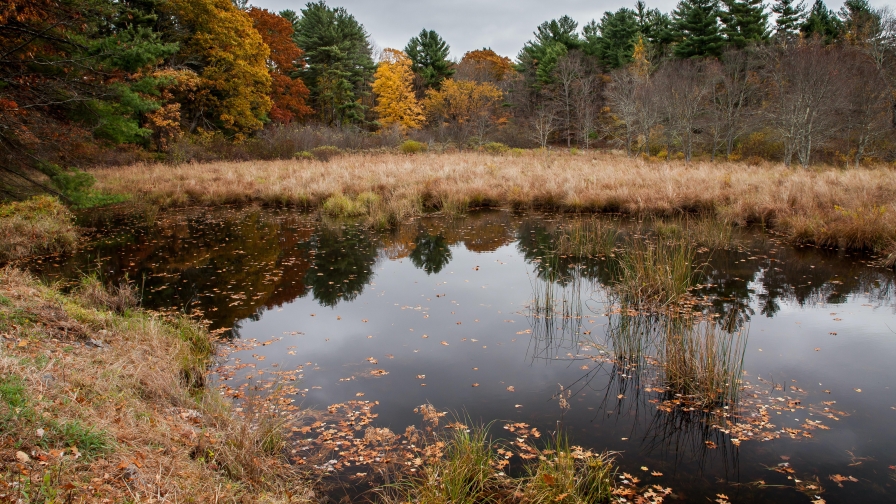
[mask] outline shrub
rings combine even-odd
[[[482,145],[481,148],[483,151],[492,154],[502,154],[506,153],[511,150],[507,145],[497,142],[489,142]]]
[[[307,151],[299,151],[299,152],[294,153],[293,158],[299,160],[312,160],[316,159],[314,155],[311,152]]]
[[[407,154],[414,154],[424,152],[428,150],[427,144],[420,142],[412,140],[406,140],[401,144],[399,148],[402,153]]]
[[[328,145],[316,147],[311,150],[312,155],[319,160],[324,161],[328,161],[333,158],[342,155],[343,151],[337,147]]]
[[[34,255],[38,255],[68,251],[74,248],[79,236],[77,228],[73,223],[73,217],[68,210],[58,199],[48,196],[38,196],[22,202],[12,203],[0,206],[0,261],[7,261]]]

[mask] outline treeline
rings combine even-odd
[[[467,149],[494,141],[513,146],[616,146],[630,153],[659,157],[765,158],[808,165],[814,159],[857,165],[868,158],[893,159],[896,19],[889,9],[872,9],[865,0],[849,0],[836,14],[818,0],[809,8],[792,0],[777,0],[770,6],[759,0],[684,0],[668,15],[641,3],[609,13],[582,26],[567,16],[541,24],[513,61],[486,48],[467,52],[458,60],[449,59],[450,47],[437,33],[424,29],[401,49],[374,50],[364,26],[343,8],[312,1],[299,10],[274,13],[232,0],[7,0],[0,8],[0,189],[7,197],[43,185],[41,171],[61,186],[77,186],[87,181],[66,169],[97,162],[162,157],[182,147],[225,142],[236,146],[264,137],[270,143],[308,127],[337,129],[342,137],[353,134],[357,145],[387,145],[408,137]],[[282,145],[272,150],[278,157],[295,154]]]

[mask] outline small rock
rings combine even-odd
[[[93,339],[89,339],[85,344],[86,346],[96,348],[104,348],[104,344],[101,340]]]
[[[124,471],[124,478],[130,481],[137,479],[141,476],[138,468],[134,464],[130,464]]]
[[[21,451],[17,451],[15,455],[17,460],[21,463],[24,464],[30,462],[30,458],[26,453]]]

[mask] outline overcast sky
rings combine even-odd
[[[436,31],[450,44],[453,58],[459,58],[467,51],[489,46],[498,53],[514,59],[525,42],[532,38],[532,33],[538,25],[547,20],[567,15],[578,21],[580,27],[592,19],[599,19],[604,11],[634,6],[635,0],[327,0],[328,6],[342,6],[365,26],[373,41],[379,48],[394,48],[403,49],[409,39],[424,28]],[[277,12],[284,9],[300,10],[308,0],[250,0],[251,4]],[[647,5],[669,13],[675,6],[678,0],[647,0]],[[842,4],[842,0],[826,0],[827,5],[836,11]],[[880,6],[888,4],[890,0],[871,0],[871,5]]]

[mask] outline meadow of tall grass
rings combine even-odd
[[[355,200],[361,194],[376,194],[381,202],[367,207],[385,215],[374,219],[385,222],[429,210],[460,212],[477,207],[535,208],[574,212],[618,212],[627,214],[665,216],[698,213],[732,224],[762,223],[798,242],[848,248],[865,248],[882,251],[896,241],[896,170],[886,167],[845,170],[834,168],[793,169],[769,163],[753,165],[731,162],[663,162],[629,158],[612,153],[574,153],[551,151],[529,151],[517,155],[479,152],[426,153],[410,156],[395,152],[359,152],[330,158],[185,164],[143,164],[94,170],[100,191],[133,196],[134,200],[163,206],[208,205],[249,202],[315,208],[340,195]]]

